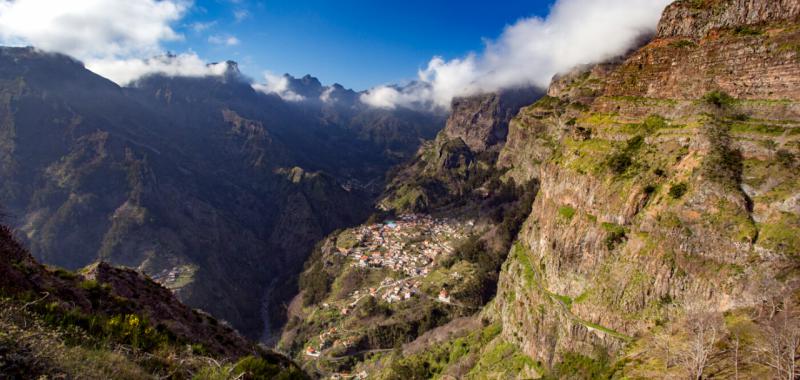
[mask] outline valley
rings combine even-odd
[[[666,3],[656,26],[631,33],[626,49],[559,70],[545,89],[530,78],[506,82],[505,70],[547,65],[508,54],[531,31],[550,36],[551,18],[529,18],[507,27],[501,40],[486,42],[486,53],[448,61],[437,56],[415,81],[358,92],[311,77],[269,76],[266,84],[252,83],[232,60],[212,66],[225,72],[202,76],[153,74],[122,87],[92,72],[76,59],[27,47],[0,47],[0,206],[0,307],[0,373],[96,378],[471,380],[574,379],[800,379],[800,0],[679,0]],[[558,0],[552,7],[556,19],[584,7],[614,4]],[[440,108],[441,80],[473,79]]]

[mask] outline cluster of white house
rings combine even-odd
[[[423,276],[429,274],[431,266],[439,256],[451,253],[453,249],[452,242],[464,238],[466,235],[460,223],[447,219],[435,219],[428,215],[412,214],[404,214],[394,221],[363,226],[355,230],[355,237],[357,244],[351,248],[339,248],[338,253],[355,259],[353,265],[368,268],[388,268],[405,274],[409,276]]]

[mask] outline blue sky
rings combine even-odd
[[[502,33],[505,26],[525,17],[547,15],[553,0],[505,0],[497,4],[480,1],[430,1],[412,0],[398,1],[318,0],[296,1],[256,0],[196,0],[192,9],[173,26],[184,36],[184,40],[167,42],[164,46],[179,53],[191,49],[208,61],[231,59],[239,62],[244,72],[259,81],[266,70],[277,74],[288,73],[297,76],[312,74],[327,84],[337,82],[360,91],[379,84],[400,82],[414,78],[419,68],[424,68],[433,56],[442,56],[446,59],[460,57],[471,51],[477,52],[483,49],[483,38],[494,39]],[[198,31],[193,27],[206,24],[206,29]]]
[[[663,9],[671,0],[508,0],[500,2],[466,0],[454,2],[340,0],[336,1],[211,0],[0,0],[0,45],[33,46],[45,51],[67,54],[81,60],[88,69],[124,86],[134,84],[139,77],[155,73],[173,76],[210,76],[223,74],[226,65],[207,65],[230,59],[238,61],[243,72],[253,79],[256,90],[277,94],[289,101],[301,100],[279,74],[315,75],[325,84],[338,83],[357,90],[369,90],[359,98],[368,105],[385,108],[424,105],[447,109],[453,97],[523,86],[547,87],[553,76],[579,65],[599,62],[626,52],[644,35],[653,34]],[[400,88],[384,85],[418,79],[418,85]]]

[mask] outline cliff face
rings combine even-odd
[[[452,105],[452,110],[445,127],[434,139],[423,144],[413,159],[407,164],[401,166],[391,179],[384,193],[381,203],[384,208],[402,211],[428,211],[442,206],[455,204],[454,199],[465,200],[494,173],[495,163],[500,150],[506,142],[506,138],[510,121],[524,105],[530,104],[541,96],[541,90],[533,88],[518,89],[454,99]]]
[[[597,357],[598,350],[626,358],[627,375],[647,377],[684,376],[679,352],[697,331],[687,327],[699,319],[758,314],[764,304],[796,295],[800,228],[798,157],[800,150],[800,37],[797,1],[679,1],[666,8],[656,39],[621,61],[580,69],[555,79],[547,97],[521,111],[511,123],[508,139],[498,163],[510,169],[509,175],[518,180],[537,178],[541,186],[531,212],[504,267],[493,312],[503,326],[502,336],[545,364],[554,365],[577,355]],[[723,353],[705,364],[705,372],[724,377],[730,375],[733,357]],[[730,344],[733,329],[728,318],[713,327],[719,334],[711,344]],[[751,374],[767,370],[754,364]],[[753,316],[748,322],[769,324]]]
[[[444,135],[450,140],[460,138],[473,152],[481,152],[504,143],[508,132],[508,124],[520,108],[527,105],[538,95],[538,91],[527,89],[515,89],[496,93],[492,93],[454,99],[452,103],[450,116],[443,131]]]

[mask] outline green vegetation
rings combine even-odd
[[[685,39],[681,39],[683,40],[676,41],[671,43],[670,46],[676,48],[680,49],[689,48],[693,48],[697,46],[697,45],[694,41]]]
[[[671,185],[669,190],[668,193],[673,199],[679,199],[681,198],[687,193],[688,189],[688,184],[684,182],[682,182],[675,184]]]
[[[53,271],[53,273],[55,276],[64,280],[68,280],[71,281],[77,279],[78,275],[73,272],[69,271],[59,268],[58,268]]]
[[[568,205],[563,206],[559,207],[558,212],[559,215],[562,219],[563,220],[568,222],[572,220],[576,212],[576,210],[572,207]]]
[[[733,33],[738,36],[757,36],[763,34],[763,32],[762,31],[751,26],[745,26],[747,25],[743,26],[739,26],[733,29]]]
[[[629,139],[623,149],[619,150],[610,156],[606,161],[605,165],[615,174],[619,175],[624,173],[634,164],[633,156],[642,146],[644,142],[644,136],[638,135]]]
[[[517,347],[509,343],[501,341],[499,337],[501,330],[500,324],[485,324],[485,327],[444,342],[432,346],[419,353],[403,357],[398,353],[392,354],[391,363],[378,378],[388,380],[418,380],[436,378],[446,373],[451,369],[464,362],[475,362],[470,371],[462,377],[470,379],[478,379],[513,376],[517,376],[523,373],[542,373],[541,366],[529,357],[521,353]]]
[[[651,134],[661,129],[669,128],[670,125],[667,119],[659,115],[654,114],[647,117],[642,124],[643,128],[647,134]]]
[[[786,168],[793,168],[796,162],[796,158],[794,154],[784,149],[781,149],[776,152],[776,159],[780,164]]]
[[[606,233],[605,243],[607,248],[610,250],[615,249],[613,248],[624,241],[626,237],[626,233],[625,228],[621,226],[613,223],[602,223],[602,226]]]
[[[604,161],[614,147],[613,143],[607,140],[601,139],[575,140],[570,138],[563,139],[563,148],[557,154],[556,161],[580,173],[597,173],[602,169]]]
[[[451,340],[427,349],[421,353],[393,360],[384,380],[430,379],[441,373],[448,367],[467,355],[477,355],[488,344],[499,335],[502,327],[498,324],[492,324],[481,329],[468,334],[468,335]]]
[[[561,103],[561,101],[558,97],[544,96],[533,104],[532,107],[543,108],[553,108],[558,107]]]
[[[554,365],[551,373],[544,377],[543,380],[570,379],[611,379],[617,370],[611,363],[608,356],[604,351],[597,359],[573,352],[562,353],[562,360]]]
[[[336,247],[344,249],[350,249],[354,247],[359,243],[354,234],[352,230],[347,230],[338,234],[336,238]],[[333,233],[336,234],[336,232]]]
[[[736,99],[735,99],[728,94],[722,91],[713,91],[708,93],[702,98],[705,103],[709,104],[721,109],[728,108],[732,106],[736,103]]]
[[[773,124],[769,124],[762,122],[748,122],[734,121],[730,123],[730,131],[734,133],[752,133],[771,136],[779,136],[786,132],[786,128],[780,125]]]
[[[494,342],[489,348],[481,353],[480,358],[468,375],[471,378],[482,379],[493,375],[498,376],[518,376],[527,372],[533,372],[537,374],[544,372],[539,364],[535,362],[532,358],[524,354],[513,344],[506,342]]]
[[[299,370],[294,368],[288,371],[276,364],[269,362],[262,358],[253,356],[246,356],[235,363],[220,365],[222,366],[209,366],[204,368],[194,376],[194,380],[226,380],[231,379],[254,380],[280,380],[301,379],[305,378]]]
[[[735,149],[730,133],[730,125],[716,120],[708,123],[704,126],[702,132],[708,140],[710,144],[709,152],[702,161],[700,169],[703,176],[712,181],[732,189],[737,189],[742,178],[743,165],[741,152]]]
[[[800,256],[800,217],[794,214],[782,212],[777,220],[772,220],[759,226],[758,244],[763,247],[773,250],[777,252],[782,252],[790,256]]]
[[[315,304],[322,301],[329,293],[333,278],[326,273],[324,269],[324,263],[321,258],[322,254],[321,250],[320,242],[315,247],[310,259],[306,262],[307,268],[300,276],[299,280],[299,284],[303,291],[303,305],[308,305]]]

